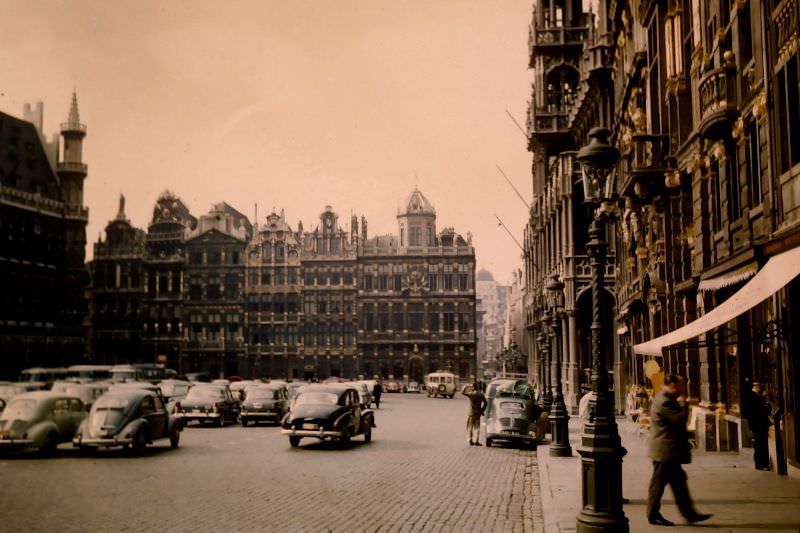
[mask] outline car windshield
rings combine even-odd
[[[11,401],[0,416],[0,420],[29,420],[35,415],[38,402],[33,399],[16,399]]]
[[[533,393],[531,385],[524,380],[519,380],[515,381],[511,381],[502,383],[497,386],[497,397],[512,397],[526,399],[532,399]]]
[[[313,404],[321,404],[336,405],[338,401],[338,395],[333,393],[323,392],[303,392],[298,396],[296,405]]]
[[[128,406],[129,402],[126,398],[111,397],[102,397],[94,404],[95,410],[112,409],[124,409]]]
[[[172,396],[186,394],[188,390],[188,385],[180,383],[169,383],[167,384],[161,384],[160,388],[164,396]]]
[[[257,400],[267,400],[278,399],[278,390],[252,390],[247,395],[248,399]]]
[[[216,399],[220,398],[224,398],[224,394],[222,389],[210,387],[195,387],[190,389],[187,395],[187,400],[198,398],[208,399],[209,398]]]
[[[502,401],[499,406],[504,409],[513,411],[518,410],[523,410],[525,405],[521,402],[513,401]]]

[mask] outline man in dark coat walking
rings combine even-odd
[[[666,526],[675,525],[660,514],[661,500],[666,484],[670,485],[681,513],[690,524],[708,519],[711,515],[697,512],[691,499],[687,484],[687,477],[681,465],[691,461],[687,430],[688,409],[682,394],[682,378],[669,374],[661,391],[657,393],[653,401],[651,411],[650,446],[649,455],[653,460],[653,473],[650,481],[647,508],[647,517],[650,524]]]
[[[746,416],[751,433],[752,432],[754,452],[755,468],[761,470],[770,470],[770,465],[768,443],[768,437],[770,425],[770,409],[762,390],[760,382],[753,382],[752,389],[748,394],[746,402]]]
[[[377,408],[379,408],[380,404],[381,397],[383,389],[381,382],[379,380],[374,383],[372,394],[373,398]]]

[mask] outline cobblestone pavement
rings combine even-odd
[[[137,459],[115,450],[82,457],[63,444],[56,458],[17,457],[0,459],[0,531],[202,531],[223,530],[268,531],[453,531],[542,532],[542,520],[536,452],[468,446],[465,438],[466,398],[434,399],[412,394],[385,394],[376,418],[373,442],[366,445],[360,436],[347,448],[307,438],[294,450],[276,427],[189,427],[183,432],[180,449],[172,451],[164,441]]]

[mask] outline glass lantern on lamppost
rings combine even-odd
[[[564,284],[555,273],[548,281],[545,287],[547,302],[551,318],[550,324],[552,357],[555,364],[555,388],[554,397],[549,416],[552,440],[549,452],[551,456],[568,457],[573,455],[569,440],[569,417],[564,400],[562,385],[562,364],[561,331],[560,327],[564,308]]]
[[[577,516],[576,528],[578,532],[611,532],[628,533],[629,525],[622,506],[622,458],[625,452],[621,445],[609,393],[607,364],[604,350],[606,336],[611,334],[610,328],[603,328],[601,297],[604,290],[606,251],[607,245],[604,234],[605,214],[603,203],[612,200],[614,189],[613,170],[620,157],[619,151],[608,143],[609,129],[595,128],[589,132],[590,143],[579,150],[576,157],[582,168],[585,202],[595,212],[589,231],[588,251],[592,273],[591,285],[592,293],[591,355],[592,355],[591,394],[588,406],[588,417],[584,425],[578,452],[581,456],[582,494],[582,509]]]

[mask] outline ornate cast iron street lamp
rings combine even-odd
[[[611,201],[614,189],[613,169],[619,159],[619,151],[608,143],[609,129],[595,128],[589,132],[590,143],[580,149],[576,157],[582,167],[585,202],[595,212],[589,231],[590,240],[587,245],[592,271],[592,309],[591,342],[592,366],[591,381],[592,387],[588,408],[588,417],[585,423],[578,452],[581,456],[582,494],[582,509],[577,516],[577,531],[627,533],[630,527],[622,506],[622,457],[626,453],[621,444],[609,394],[605,347],[605,336],[611,334],[611,330],[603,327],[601,298],[604,288],[605,264],[607,244],[604,239],[605,210],[601,203]]]
[[[536,366],[538,373],[538,380],[537,391],[540,387],[541,393],[540,398],[543,399],[545,386],[545,380],[544,367],[546,362],[545,355],[546,350],[545,337],[543,328],[540,328],[536,336],[537,354]]]
[[[542,406],[545,411],[549,413],[551,409],[553,401],[552,389],[551,368],[552,360],[550,356],[551,341],[547,329],[550,319],[549,309],[545,305],[541,318],[541,328],[543,340],[542,345],[542,359],[543,383]]]
[[[567,457],[572,456],[572,450],[569,441],[569,417],[563,396],[562,381],[562,356],[560,328],[564,305],[564,284],[555,273],[546,284],[546,298],[550,311],[551,319],[550,323],[551,335],[552,358],[555,364],[555,393],[549,416],[552,440],[549,452],[551,456]]]

